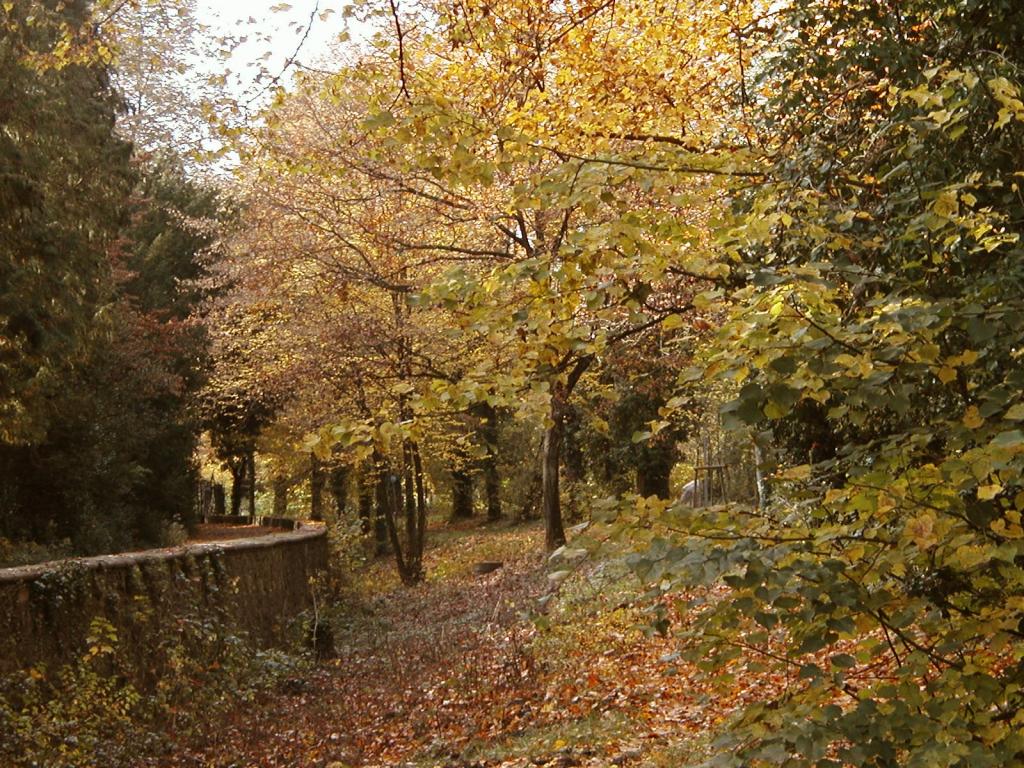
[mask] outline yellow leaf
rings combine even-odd
[[[806,480],[810,478],[811,472],[811,466],[806,464],[793,467],[779,473],[778,478],[785,480]]]
[[[975,406],[970,406],[966,411],[963,418],[963,424],[969,429],[976,429],[980,427],[984,424],[984,420],[980,415],[978,408]]]
[[[940,381],[944,384],[948,384],[957,379],[957,373],[955,369],[947,366],[943,366],[939,370],[937,375]]]
[[[677,314],[671,314],[662,321],[662,326],[664,330],[673,330],[681,327],[684,325],[684,321],[681,315]]]
[[[889,512],[897,506],[896,502],[890,494],[883,492],[878,495],[876,502],[876,512],[881,513]]]
[[[991,500],[1001,492],[1003,487],[999,484],[990,484],[992,485],[979,486],[977,489],[977,496],[979,500]]]
[[[832,488],[827,491],[824,500],[826,504],[834,503],[845,499],[846,495],[846,491],[844,489]]]

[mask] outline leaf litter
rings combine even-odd
[[[384,582],[386,590],[350,611],[341,605],[333,619],[337,655],[234,712],[224,722],[211,722],[202,740],[180,748],[174,756],[146,764],[174,768],[369,768],[373,767],[506,768],[643,765],[678,766],[703,760],[710,737],[744,706],[781,697],[797,682],[797,674],[778,667],[764,668],[756,648],[736,659],[726,671],[729,691],[723,692],[721,675],[709,674],[683,658],[680,638],[651,632],[640,591],[623,572],[607,576],[607,564],[581,569],[544,609],[542,597],[552,594],[540,527],[528,526],[496,531],[459,530],[428,552],[427,568],[440,575],[415,588],[397,587],[388,575],[389,562],[374,563],[366,580]],[[473,573],[472,562],[495,557],[494,537],[501,537],[502,567],[481,576]],[[676,609],[688,596],[676,595],[664,603],[677,626],[688,622]]]

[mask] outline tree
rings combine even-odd
[[[1020,343],[1020,198],[1016,193],[1024,129],[1021,102],[1024,20],[1011,4],[812,2],[785,8],[773,22],[773,56],[760,62],[762,125],[775,162],[766,183],[737,198],[734,220],[719,240],[745,280],[709,371],[743,385],[724,415],[735,424],[770,427],[796,460],[775,476],[776,502],[765,511],[677,512],[670,519],[678,534],[641,559],[639,568],[675,583],[724,580],[732,591],[703,614],[694,629],[693,655],[715,669],[745,648],[794,682],[783,699],[750,707],[718,744],[720,765],[1015,765],[1022,760],[1020,681],[1021,583],[1021,376],[1014,358]],[[824,443],[799,439],[810,429],[827,437]]]
[[[5,535],[42,541],[70,537],[79,551],[103,551],[137,542],[160,542],[170,519],[188,520],[193,494],[189,484],[193,434],[186,406],[200,340],[186,321],[189,299],[177,295],[178,281],[197,277],[196,254],[204,237],[178,218],[177,203],[196,220],[206,203],[167,169],[141,169],[130,164],[130,148],[114,132],[119,97],[111,86],[105,39],[92,30],[89,3],[7,4],[2,11],[4,42],[0,47],[2,133],[0,140],[0,221],[3,333],[0,372],[0,458],[6,479],[2,529]]]
[[[196,63],[213,57],[212,45],[203,26],[197,21],[195,0],[137,0],[117,5],[108,16],[106,33],[116,54],[113,82],[124,98],[124,109],[118,120],[119,130],[141,152],[173,155],[194,165],[203,152],[212,150],[216,142],[209,119],[209,112],[220,100],[216,76],[199,68]]]
[[[245,200],[244,228],[233,238],[233,256],[220,267],[228,289],[211,316],[225,353],[240,344],[245,354],[222,355],[226,374],[213,383],[214,398],[247,380],[257,381],[252,390],[276,394],[281,405],[273,420],[307,445],[320,462],[329,463],[340,473],[344,465],[364,468],[369,460],[378,520],[384,521],[404,581],[419,581],[426,514],[426,483],[421,446],[452,446],[473,427],[463,418],[468,406],[451,403],[426,411],[413,400],[437,379],[457,380],[462,354],[448,342],[443,310],[415,303],[413,295],[436,274],[440,266],[401,245],[405,231],[437,231],[440,217],[423,198],[406,192],[423,180],[397,181],[384,160],[395,162],[395,148],[369,141],[358,122],[366,118],[361,96],[374,86],[364,82],[373,65],[347,68],[326,81],[310,77],[303,88],[268,111],[266,128],[255,134],[247,155],[251,175],[243,181]]]
[[[467,338],[514,352],[499,376],[487,358],[461,378],[466,387],[521,405],[524,390],[531,390],[530,407],[543,407],[546,432],[542,452],[542,496],[549,548],[565,543],[558,485],[567,418],[578,382],[616,345],[667,322],[676,325],[704,280],[724,275],[702,236],[709,209],[733,177],[756,177],[760,171],[742,167],[751,153],[750,130],[729,89],[743,90],[744,63],[750,61],[736,32],[752,22],[749,5],[698,4],[682,13],[653,13],[648,3],[598,4],[581,10],[540,2],[511,2],[485,5],[437,3],[407,14],[391,13],[394,41],[388,49],[398,73],[397,92],[373,105],[381,111],[371,124],[383,140],[412,146],[400,168],[428,172],[437,180],[434,195],[477,224],[473,238],[407,239],[403,246],[427,253],[492,254],[490,269],[455,270],[428,292],[458,318]],[[608,106],[607,82],[628,83],[629,101]],[[682,51],[687,53],[683,67],[668,67]],[[416,55],[419,46],[436,54]]]
[[[90,344],[100,328],[100,310],[109,301],[110,253],[126,214],[125,201],[133,181],[129,163],[130,147],[112,133],[118,99],[110,84],[108,68],[99,61],[59,61],[58,52],[85,41],[79,37],[65,39],[65,30],[83,30],[89,17],[89,4],[14,2],[0,8],[0,24],[5,32],[0,50],[0,260],[0,323],[3,329],[3,345],[0,349],[0,439],[6,444],[23,444],[41,439],[54,416],[54,403],[66,376],[87,356]]]

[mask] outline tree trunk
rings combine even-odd
[[[404,490],[405,531],[407,543],[411,551],[417,536],[416,527],[416,497],[411,452],[408,442],[403,448]]]
[[[660,499],[670,499],[670,480],[669,471],[664,471],[663,467],[648,467],[643,469],[637,468],[637,493],[643,497],[655,496]]]
[[[416,499],[417,533],[415,544],[415,577],[417,582],[422,581],[425,575],[423,564],[423,554],[425,546],[425,538],[427,515],[424,474],[421,456],[416,443],[411,443],[411,450],[413,462],[413,471],[415,483]]]
[[[544,439],[543,437],[536,453],[535,461],[531,465],[531,473],[524,497],[516,519],[520,522],[536,519],[542,490],[542,470]]]
[[[478,412],[482,419],[482,424],[480,430],[480,436],[487,454],[481,462],[485,488],[488,521],[494,522],[502,518],[500,475],[498,463],[498,445],[499,427],[497,410],[491,405],[484,403],[478,408]]]
[[[639,495],[646,498],[652,496],[666,500],[670,498],[670,476],[677,457],[674,440],[660,437],[652,445],[648,445],[642,452],[636,470],[636,490]]]
[[[452,519],[467,519],[472,518],[474,512],[473,503],[473,476],[468,472],[461,469],[451,471],[452,485]]]
[[[330,472],[330,487],[332,496],[334,500],[338,518],[343,518],[347,512],[348,490],[350,475],[350,468],[348,465],[340,464],[333,467]]]
[[[373,515],[373,486],[369,479],[367,470],[365,466],[359,470],[357,477],[357,487],[358,507],[361,529],[363,535],[369,535],[373,529],[372,527]]]
[[[315,455],[311,456],[310,481],[311,506],[310,511],[311,519],[315,521],[321,521],[324,519],[323,512],[323,494],[326,477],[320,461]]]
[[[201,521],[204,521],[211,516],[215,514],[214,508],[214,483],[212,479],[208,481],[204,479],[200,478],[198,485],[198,515]]]
[[[225,490],[223,484],[215,483],[213,488],[214,510],[214,514],[218,516],[226,516],[226,505]]]
[[[374,522],[375,551],[377,555],[382,555],[387,553],[389,548],[389,541],[385,509],[378,500]],[[378,481],[378,487],[382,481]]]
[[[567,497],[567,504],[566,517],[573,522],[577,522],[581,516],[581,512],[579,500],[579,487],[583,480],[585,470],[583,452],[579,442],[578,435],[580,428],[578,413],[574,407],[568,404],[565,408],[565,420],[563,447],[565,488]]]
[[[546,545],[549,551],[556,549],[567,542],[563,526],[559,490],[559,476],[561,452],[565,434],[565,425],[569,398],[575,386],[595,359],[591,354],[577,360],[568,374],[564,384],[556,383],[552,391],[550,414],[551,425],[545,431],[542,456],[542,506],[546,530]]]
[[[232,484],[230,502],[232,516],[240,516],[242,503],[244,496],[246,474],[248,465],[246,460],[243,458],[235,461],[229,462],[229,467],[232,477]]]
[[[761,447],[755,440],[753,444],[753,448],[755,471],[755,483],[757,499],[757,510],[763,510],[766,506],[769,499],[769,487],[764,474],[764,456]]]
[[[415,443],[407,442],[403,449],[404,489],[402,475],[390,473],[382,461],[378,460],[379,475],[382,479],[378,486],[378,504],[383,509],[389,537],[396,559],[396,563],[402,583],[409,587],[423,580],[422,558],[425,540],[426,514],[426,504],[422,463]],[[399,522],[403,522],[404,542],[399,527]],[[404,513],[404,521],[399,521],[399,515]]]
[[[379,556],[387,553],[390,545],[389,532],[390,534],[389,515],[390,503],[388,490],[389,476],[386,465],[379,459],[374,459],[374,471],[367,478],[374,478],[373,493],[373,500],[375,508],[374,525],[375,553]],[[369,488],[369,481],[366,486]]]
[[[247,486],[248,498],[249,515],[255,522],[256,512],[256,473],[255,456],[254,452],[249,452],[247,456],[248,470],[248,488]]]
[[[560,498],[559,477],[561,450],[564,437],[564,412],[562,404],[556,397],[552,399],[551,415],[552,424],[545,430],[542,455],[542,508],[546,533],[546,547],[550,551],[564,545],[566,541],[562,519]]]
[[[398,523],[398,516],[403,507],[402,481],[400,476],[390,473],[386,466],[379,465],[378,473],[380,478],[377,488],[378,514],[383,514],[400,578],[403,584],[411,585],[414,581],[407,563],[399,534]]]
[[[275,477],[273,483],[273,516],[280,518],[287,517],[288,505],[288,482],[286,477]]]

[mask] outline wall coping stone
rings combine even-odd
[[[299,530],[266,534],[248,538],[190,544],[174,547],[80,558],[68,558],[24,566],[0,569],[0,584],[8,584],[34,580],[50,572],[70,568],[75,568],[90,571],[132,566],[178,559],[183,557],[215,554],[226,551],[238,551],[255,550],[302,542],[326,536],[326,526],[304,523]]]

